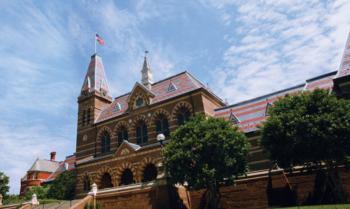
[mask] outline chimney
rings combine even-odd
[[[50,159],[51,161],[55,161],[56,153],[57,152],[51,152],[50,155]]]

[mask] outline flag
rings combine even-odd
[[[97,33],[96,36],[96,40],[100,45],[104,45],[105,42],[104,41]]]

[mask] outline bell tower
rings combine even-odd
[[[81,90],[80,94],[78,98],[78,106],[79,104],[78,113],[78,130],[87,128],[92,127],[97,118],[104,107],[112,102],[112,98],[110,95],[108,84],[105,73],[104,68],[101,57],[96,54],[92,54],[90,62],[88,68]]]

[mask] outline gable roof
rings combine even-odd
[[[154,96],[152,100],[152,104],[153,104],[190,92],[202,88],[207,90],[217,98],[220,99],[204,86],[201,82],[195,79],[189,72],[185,71],[152,84],[151,90],[146,89],[151,92]],[[127,113],[128,109],[128,100],[131,93],[128,93],[115,98],[115,100],[102,111],[97,120],[96,123],[104,121]],[[176,90],[172,91],[168,91],[169,86],[171,82],[176,86]],[[119,103],[121,107],[119,111],[115,111],[115,106]]]
[[[59,166],[59,162],[55,161],[53,161],[42,159],[37,159],[33,164],[29,170],[30,171],[34,171],[51,172],[51,173],[54,172]]]
[[[307,90],[313,90],[317,88],[324,89],[332,89],[333,85],[333,79],[336,73],[336,71],[328,73],[306,80],[306,82],[302,84],[278,91],[265,95],[248,100],[244,101],[221,108],[215,109],[215,117],[220,117],[229,120],[232,113],[240,121],[237,125],[242,131],[246,133],[256,131],[258,127],[267,117],[266,112],[267,106],[272,104],[281,97],[287,94],[291,94]]]
[[[69,155],[71,156],[67,156],[65,160],[61,162],[59,162],[59,166],[57,168],[45,181],[45,182],[49,182],[55,180],[59,175],[65,171],[70,171],[75,169],[76,156],[74,155]]]

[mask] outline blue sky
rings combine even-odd
[[[134,83],[139,80],[144,50],[150,51],[149,58],[155,80],[186,70],[191,72],[223,98],[232,103],[264,94],[300,83],[305,79],[338,69],[341,56],[350,27],[350,2],[346,0],[191,0],[144,0],[134,1],[54,0],[50,1],[0,0],[0,89],[0,170],[10,176],[11,193],[18,193],[20,179],[36,158],[49,158],[49,151],[57,151],[59,160],[75,151],[77,108],[77,100],[90,57],[94,49],[94,33],[98,32],[105,40],[106,44],[97,49],[102,57],[113,97],[130,91]]]

